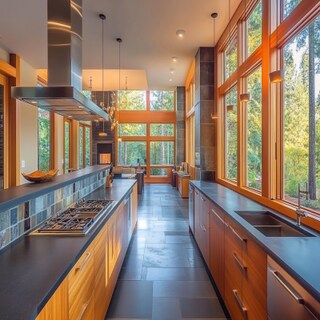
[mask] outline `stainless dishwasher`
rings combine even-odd
[[[267,287],[268,320],[311,320],[320,319],[320,303],[314,298],[292,277],[278,264],[273,259],[268,256]]]

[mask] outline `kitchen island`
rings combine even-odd
[[[92,192],[86,195],[86,199],[111,199],[118,202],[109,213],[101,219],[97,225],[86,236],[53,236],[41,235],[37,236],[25,235],[16,240],[0,252],[0,279],[1,283],[0,296],[0,308],[1,320],[10,319],[35,319],[40,312],[50,299],[61,283],[65,280],[69,273],[82,255],[112,218],[114,214],[118,213],[120,209],[123,211],[124,201],[132,192],[132,198],[135,198],[136,190],[136,180],[119,180],[114,182],[112,188],[105,188],[104,184]],[[126,221],[127,228],[126,242],[123,247],[122,251],[118,253],[117,259],[120,261],[114,261],[117,271],[113,277],[116,279],[130,239],[131,234],[136,222],[136,213],[131,219],[131,223],[130,227]],[[76,172],[71,174],[76,181],[81,174]],[[132,200],[132,211],[136,210],[136,199],[134,204]]]

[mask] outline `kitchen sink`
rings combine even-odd
[[[272,213],[268,211],[236,211],[237,214],[253,226],[259,231],[268,237],[313,237],[314,235],[303,229],[290,223]]]

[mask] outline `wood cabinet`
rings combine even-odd
[[[226,216],[225,243],[225,301],[232,318],[239,319],[247,319],[251,320],[267,318],[267,305],[266,300],[267,294],[266,283],[267,255],[246,232],[232,220]]]
[[[104,320],[121,268],[128,246],[132,232],[137,222],[137,188],[135,184],[131,199],[131,221],[128,220],[129,216],[129,202],[126,203],[122,202],[92,242],[84,252],[61,284],[39,314],[35,320]]]
[[[211,202],[210,202],[209,206],[210,218],[210,230],[209,253],[210,260],[209,267],[210,271],[213,277],[221,295],[224,297],[224,290],[225,268],[225,229],[225,224],[224,222],[225,216],[224,212]]]
[[[69,319],[85,319],[87,314],[93,311],[94,309],[91,304],[94,304],[94,300],[93,296],[94,290],[94,279],[95,275],[94,270],[94,241],[82,255],[68,275],[68,287],[69,309]]]
[[[209,231],[210,227],[209,218],[209,202],[207,198],[203,194],[196,190],[195,191],[194,207],[195,209],[195,236],[197,243],[204,258],[208,265],[209,263],[209,237],[210,239]]]
[[[177,187],[182,198],[188,198],[189,194],[189,190],[188,189],[190,177],[188,176],[179,176],[179,173],[177,176]]]
[[[67,320],[68,318],[69,307],[68,304],[68,283],[66,278],[60,285],[51,298],[39,314],[36,319],[37,320]]]
[[[266,288],[267,256],[265,252],[249,235],[243,228],[215,204],[204,196],[199,190],[195,189],[194,195],[195,237],[198,245],[229,311],[232,319],[246,319],[250,320],[267,319],[267,292]]]

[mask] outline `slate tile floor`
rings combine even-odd
[[[106,319],[118,320],[130,319],[175,320],[184,319],[193,320],[226,319],[225,315],[210,281],[199,252],[193,240],[188,231],[188,200],[182,200],[177,190],[169,185],[153,185],[146,185],[143,194],[139,196],[138,209],[138,225],[127,253],[109,309]]]

